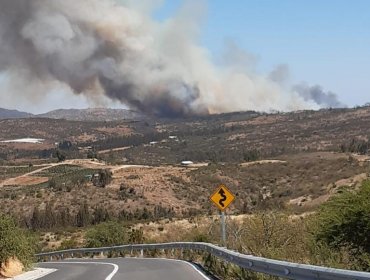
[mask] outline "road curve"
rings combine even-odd
[[[39,279],[42,280],[126,280],[176,280],[204,280],[209,279],[192,265],[186,262],[174,260],[164,259],[116,258],[118,259],[97,259],[89,260],[85,259],[40,263],[37,267],[46,268],[52,268],[57,269],[57,271]]]

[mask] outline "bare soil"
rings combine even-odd
[[[19,177],[7,180],[1,184],[4,186],[25,186],[36,185],[44,183],[49,181],[49,178],[45,177],[27,176],[21,176]]]
[[[21,274],[23,271],[24,267],[22,263],[16,258],[9,258],[5,263],[1,264],[0,271],[0,277],[2,276],[6,278],[11,278]]]

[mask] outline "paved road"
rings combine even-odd
[[[190,264],[185,262],[172,260],[160,259],[147,259],[125,258],[118,258],[120,259],[88,260],[72,260],[48,263],[41,263],[37,266],[44,268],[55,268],[57,271],[39,279],[42,280],[125,280],[184,280],[204,280],[209,279],[198,271]]]

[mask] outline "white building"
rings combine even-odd
[[[189,166],[195,164],[191,161],[183,161],[182,160],[181,165],[185,166]]]

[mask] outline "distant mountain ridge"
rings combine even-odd
[[[0,119],[9,119],[22,118],[26,118],[33,117],[34,115],[30,113],[20,111],[16,110],[12,110],[8,109],[0,108]]]
[[[140,119],[144,116],[138,112],[130,110],[124,109],[118,109],[96,108],[91,108],[89,109],[60,109],[48,112],[49,113],[41,114],[37,115],[37,117],[49,118],[54,119],[63,119],[75,121],[115,121],[129,119]]]
[[[140,113],[135,111],[124,109],[113,109],[101,108],[79,109],[60,109],[52,111],[42,114],[35,115],[30,113],[22,112],[15,110],[4,109],[0,108],[0,119],[31,118],[29,117],[36,118],[65,119],[75,121],[107,121],[132,120],[142,119],[145,117]]]

